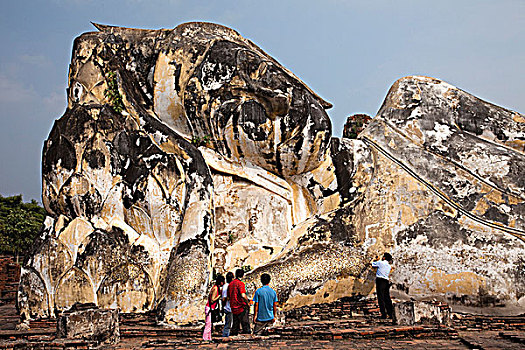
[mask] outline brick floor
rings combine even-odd
[[[434,325],[418,326],[393,326],[390,321],[381,320],[372,314],[366,315],[354,315],[350,318],[318,319],[303,317],[309,313],[303,313],[283,327],[270,330],[265,337],[239,337],[224,343],[219,336],[220,327],[215,327],[214,342],[206,343],[200,340],[202,332],[200,327],[187,327],[183,329],[174,329],[155,325],[152,315],[121,315],[121,343],[103,348],[112,349],[255,349],[268,350],[285,349],[289,350],[302,349],[481,349],[525,349],[525,317],[487,317],[464,315],[455,320],[453,328]],[[44,320],[32,322],[30,331],[15,331],[18,318],[14,305],[0,305],[0,349],[92,349],[94,344],[79,340],[55,339],[55,320]],[[324,310],[319,308],[318,313]]]
[[[446,340],[440,339],[408,340],[376,339],[358,339],[333,341],[315,340],[291,340],[269,339],[259,339],[251,341],[235,341],[227,343],[217,343],[207,344],[195,341],[187,341],[183,342],[175,340],[167,340],[160,343],[156,341],[150,341],[143,339],[143,341],[136,341],[134,344],[126,340],[109,349],[142,349],[146,348],[157,349],[245,349],[263,350],[284,349],[292,350],[307,349],[442,349],[469,349],[468,345],[463,344],[460,339],[454,339]]]

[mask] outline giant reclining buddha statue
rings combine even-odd
[[[64,115],[56,121],[42,151],[43,202],[48,215],[40,238],[23,266],[17,305],[23,319],[52,316],[78,302],[92,302],[101,307],[136,313],[156,310],[159,321],[182,323],[202,319],[205,295],[213,274],[250,266],[246,281],[249,293],[253,292],[263,271],[272,274],[272,284],[287,308],[373,292],[373,275],[368,261],[383,250],[392,252],[397,266],[391,277],[398,294],[417,298],[434,297],[469,306],[497,306],[520,312],[525,309],[525,156],[525,116],[483,101],[438,79],[417,76],[402,78],[393,85],[377,115],[357,139],[331,137],[331,123],[325,110],[332,106],[261,49],[231,29],[211,23],[185,23],[172,30],[145,30],[96,25],[98,32],[85,33],[75,40],[69,74],[68,105]]]

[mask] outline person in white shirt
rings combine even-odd
[[[381,318],[392,318],[393,312],[393,308],[391,299],[390,295],[390,291],[389,276],[392,269],[391,264],[393,260],[391,254],[385,252],[381,260],[377,257],[372,262],[372,267],[377,268],[376,277],[376,290],[381,316]]]
[[[222,292],[222,296],[221,294],[223,304],[224,306],[225,322],[222,334],[222,337],[229,337],[230,333],[231,326],[232,320],[232,315],[231,310],[230,303],[228,299],[228,287],[229,283],[233,280],[234,276],[232,272],[228,272],[226,275],[226,281],[227,283],[223,285]]]

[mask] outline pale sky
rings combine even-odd
[[[209,1],[193,0],[82,0],[1,0],[0,23],[0,195],[23,194],[25,202],[33,198],[41,202],[41,157],[43,144],[55,120],[63,114],[66,106],[65,92],[73,39],[84,32],[94,30],[90,22],[149,29],[172,28],[187,21],[208,21],[222,24],[233,28],[254,42],[292,71],[322,97],[335,105],[328,112],[332,120],[334,136],[340,136],[347,116],[357,113],[376,114],[388,90],[396,79],[409,75],[424,75],[441,79],[490,102],[525,114],[525,0],[442,0],[438,1],[408,0],[296,0],[236,0]]]

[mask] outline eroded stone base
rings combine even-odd
[[[394,304],[394,323],[400,325],[429,324],[438,324],[451,325],[451,312],[448,305],[434,302],[420,301],[407,301]]]
[[[100,309],[93,304],[75,304],[67,311],[60,315],[57,324],[57,338],[80,339],[94,341],[100,344],[114,344],[120,341],[119,319],[118,310]]]

